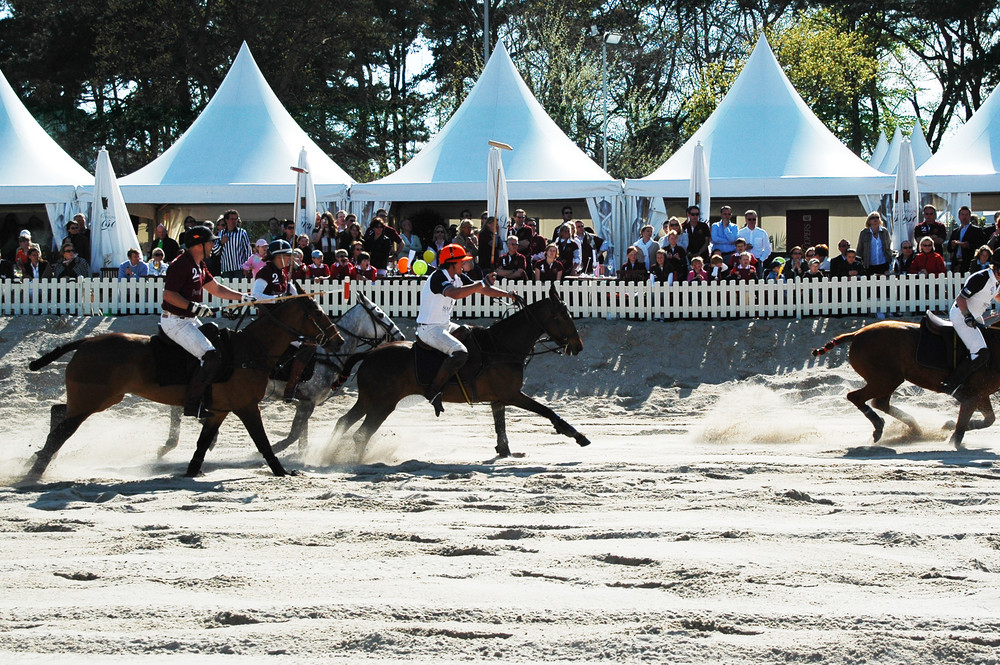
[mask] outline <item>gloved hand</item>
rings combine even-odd
[[[189,304],[187,308],[190,313],[196,317],[211,317],[214,315],[214,311],[207,306],[201,303],[192,302],[189,302]]]
[[[975,318],[972,313],[967,313],[964,318],[964,322],[968,327],[973,328],[977,327],[977,322]]]
[[[248,303],[256,302],[256,298],[252,294],[248,293],[244,293],[241,298],[241,302]]]
[[[513,300],[517,307],[522,309],[526,307],[527,305],[526,301],[523,296],[513,292],[510,292],[509,295],[511,295]]]

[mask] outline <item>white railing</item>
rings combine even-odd
[[[964,275],[948,274],[939,276],[908,275],[899,277],[855,278],[777,283],[657,284],[578,279],[557,283],[558,290],[574,317],[646,319],[702,319],[852,315],[891,315],[918,314],[927,309],[947,310],[963,284]],[[0,315],[49,314],[88,316],[159,313],[163,279],[120,280],[113,278],[92,278],[73,281],[0,281]],[[417,316],[422,279],[392,279],[373,282],[320,282],[303,285],[317,295],[317,302],[331,315],[341,314],[356,302],[356,294],[363,291],[391,317],[413,318]],[[456,303],[456,314],[461,317],[498,318],[506,309],[507,303],[475,295]],[[498,286],[520,292],[530,302],[547,296],[550,283],[506,282]],[[249,279],[227,281],[233,289],[250,291]],[[229,304],[208,298],[209,306]]]

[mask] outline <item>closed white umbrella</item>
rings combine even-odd
[[[311,239],[315,226],[315,217],[317,210],[317,196],[309,166],[306,149],[303,147],[299,153],[298,166],[291,169],[297,173],[295,194],[294,217],[296,225],[296,234],[307,234]]]
[[[890,221],[890,233],[892,245],[892,249],[898,252],[903,241],[913,241],[913,230],[917,223],[920,212],[920,203],[911,142],[908,138],[900,141],[899,158],[894,189],[892,213]]]
[[[90,266],[93,273],[99,273],[101,268],[117,267],[127,259],[127,253],[130,248],[139,249],[140,245],[107,151],[103,146],[99,152],[96,167],[90,228],[91,242]]]
[[[497,218],[497,231],[493,239],[493,246],[489,248],[479,247],[481,253],[487,251],[491,252],[495,263],[505,247],[505,242],[509,221],[509,209],[507,183],[504,171],[501,150],[513,150],[509,145],[495,141],[490,141],[486,194],[488,215]]]
[[[694,149],[688,201],[688,206],[697,205],[702,212],[702,219],[707,222],[711,213],[710,200],[710,194],[709,173],[703,146],[699,140]]]

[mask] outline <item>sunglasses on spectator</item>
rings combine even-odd
[[[755,217],[746,217],[746,220],[749,221],[755,221],[758,219]]]
[[[912,249],[912,245],[907,244],[905,245],[901,245],[901,249]],[[924,246],[926,246],[925,244]]]

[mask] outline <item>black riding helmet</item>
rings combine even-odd
[[[283,254],[292,255],[292,247],[288,241],[281,239],[270,242],[268,246],[267,258],[271,260],[274,256]]]
[[[198,225],[192,227],[185,232],[184,237],[184,243],[186,247],[191,247],[198,244],[215,241],[218,239],[211,227],[202,225]]]

